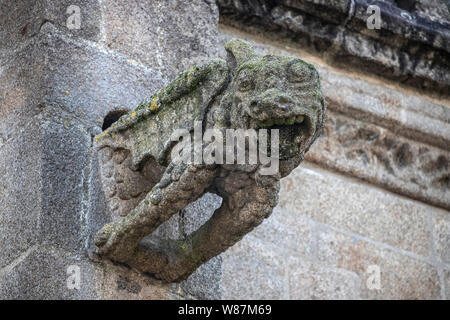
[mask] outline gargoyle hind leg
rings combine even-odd
[[[224,251],[240,240],[249,232],[257,226],[266,218],[271,214],[278,201],[278,192],[279,184],[277,181],[273,186],[265,187],[259,186],[255,183],[242,189],[230,195],[225,195],[221,206],[205,224],[189,236],[185,242],[180,246],[173,256],[177,257],[172,261],[154,276],[169,282],[178,282],[184,280],[201,265],[208,260]]]
[[[191,164],[187,165],[183,163],[171,163],[167,168],[162,178],[139,204],[127,216],[112,224],[104,226],[96,235],[94,241],[98,248],[97,253],[102,257],[118,262],[134,265],[141,263],[151,263],[158,265],[154,260],[159,258],[166,259],[163,254],[158,254],[139,245],[140,241],[155,230],[161,224],[167,220],[174,214],[185,207],[186,205],[200,197],[213,180],[218,170],[214,167],[196,166]],[[155,270],[149,270],[148,265],[146,270],[142,271],[155,272]]]

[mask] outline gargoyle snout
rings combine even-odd
[[[260,121],[265,121],[271,119],[277,118],[278,119],[287,118],[292,115],[295,108],[295,104],[294,100],[285,93],[281,91],[275,89],[271,89],[266,91],[262,94],[253,99],[249,105],[246,111],[251,117]]]

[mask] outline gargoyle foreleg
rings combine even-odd
[[[95,243],[98,248],[97,252],[100,256],[108,258],[114,261],[125,263],[135,260],[137,256],[143,257],[145,253],[139,243],[144,237],[150,234],[161,224],[167,220],[174,214],[185,207],[186,205],[200,197],[213,180],[218,170],[214,167],[209,167],[189,165],[182,163],[175,164],[171,163],[167,168],[159,183],[155,185],[143,200],[125,217],[117,222],[103,227],[97,234],[95,238]]]
[[[185,242],[181,245],[173,256],[175,258],[155,276],[169,282],[175,281],[178,282],[185,279],[201,265],[205,262],[229,248],[262,222],[266,218],[271,214],[278,201],[278,192],[279,184],[277,181],[274,185],[267,187],[259,186],[255,183],[245,188],[239,190],[231,195],[224,196],[222,205],[205,224],[189,236]]]

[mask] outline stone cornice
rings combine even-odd
[[[284,0],[280,1],[262,0],[218,0],[221,10],[222,21],[232,21],[253,26],[261,26],[266,30],[270,30],[292,39],[304,48],[317,53],[331,62],[338,65],[352,66],[364,72],[392,79],[398,82],[443,95],[448,97],[450,89],[450,24],[445,17],[432,18],[417,12],[406,11],[392,3],[384,1],[350,0],[340,1]],[[366,9],[371,5],[376,5],[380,8],[381,18],[381,30],[369,30],[366,21],[369,16]]]

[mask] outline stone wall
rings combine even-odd
[[[0,3],[0,223],[0,299],[172,299],[186,298],[259,299],[450,299],[450,196],[449,187],[450,103],[448,99],[448,13],[439,1],[416,1],[412,8],[402,8],[397,1],[376,1],[390,18],[383,27],[397,37],[386,42],[384,32],[364,29],[364,6],[371,1],[343,1],[342,10],[317,8],[333,1],[217,1],[203,0],[190,1],[98,0],[51,1],[45,0],[17,2],[7,0]],[[181,284],[164,284],[125,267],[93,260],[90,256],[93,234],[111,218],[100,186],[96,152],[92,147],[92,137],[101,131],[104,117],[113,110],[133,107],[171,80],[178,72],[212,57],[223,56],[223,42],[232,37],[244,38],[254,43],[259,52],[299,56],[317,66],[328,105],[327,123],[323,135],[308,154],[305,162],[282,181],[279,205],[270,218],[231,249],[208,262]],[[221,200],[209,193],[161,226],[154,236],[160,238],[181,238],[198,228],[219,204]],[[68,5],[77,5],[81,10],[81,29],[72,30],[67,27]],[[68,266],[80,267],[81,288],[72,290],[67,287]],[[380,270],[380,287],[372,288],[373,268]],[[400,19],[403,11],[414,16],[414,23]],[[414,30],[435,30],[419,39]]]
[[[104,117],[112,110],[134,108],[141,101],[169,82],[178,73],[192,65],[216,56],[218,51],[218,9],[213,1],[196,1],[188,3],[182,1],[97,1],[89,0],[67,1],[40,0],[20,2],[2,0],[0,8],[0,204],[0,297],[10,299],[21,298],[44,299],[105,298],[178,298],[189,294],[217,296],[216,284],[220,273],[216,260],[209,262],[210,268],[219,272],[200,273],[182,285],[164,285],[120,266],[92,261],[89,257],[93,234],[110,219],[100,185],[96,151],[92,147],[93,137],[101,131]],[[157,232],[162,237],[177,237],[183,225],[188,226],[198,219],[185,219],[179,214]],[[81,278],[81,290],[67,288],[68,266],[79,266]],[[71,4],[80,7],[81,29],[69,29],[67,9]],[[197,283],[200,288],[208,288],[199,292],[195,291]]]

